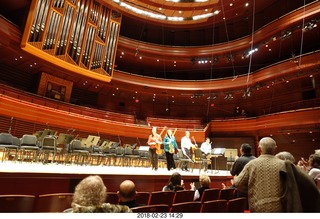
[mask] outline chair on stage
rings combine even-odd
[[[71,204],[73,199],[73,193],[55,193],[51,194],[47,194],[39,195],[36,199],[34,211],[37,212],[62,212],[67,209],[71,208]]]
[[[206,169],[208,165],[207,162],[208,162],[206,158],[203,158],[201,149],[200,148],[196,148],[194,151],[194,162],[192,166],[192,173],[194,169],[195,164],[196,165],[199,165],[199,175],[202,169]]]
[[[0,195],[0,212],[5,213],[29,213],[33,212],[35,200],[36,197],[33,195],[22,195],[17,194],[13,195]]]
[[[243,211],[247,210],[247,198],[243,197],[239,197],[239,198],[232,199],[228,201],[228,212],[245,212]]]
[[[81,141],[77,139],[73,139],[70,144],[70,151],[66,157],[65,163],[70,163],[68,162],[84,165],[82,164],[86,164],[89,158],[89,152],[87,149],[87,148],[82,147],[81,142]]]
[[[150,197],[150,192],[137,192],[136,195],[136,199],[137,203],[144,204],[144,205],[148,205]]]
[[[134,213],[141,212],[162,212],[169,213],[170,207],[166,204],[156,204],[154,205],[150,205],[142,206],[131,208],[131,209]]]
[[[170,212],[173,213],[200,213],[201,208],[202,204],[200,202],[192,201],[190,202],[185,202],[173,204],[171,208],[170,207]]]
[[[175,192],[169,191],[154,191],[156,192],[151,192],[150,197],[150,199],[148,205],[161,204],[167,204],[170,208],[171,206],[174,198]]]
[[[48,163],[50,155],[51,155],[52,159],[51,162],[54,163],[55,161],[56,156],[60,155],[62,151],[62,149],[61,148],[57,148],[57,141],[55,136],[49,136],[49,135],[43,137],[41,147],[39,153],[39,160],[43,162],[44,163]]]
[[[193,200],[195,191],[191,190],[178,190],[180,191],[176,191],[175,194],[174,198],[172,203],[175,204],[185,202],[192,202]]]
[[[107,203],[114,204],[118,204],[119,202],[119,198],[117,192],[107,192],[106,204]]]
[[[18,160],[19,158],[21,163],[22,162],[26,160],[30,160],[31,162],[35,161],[36,162],[38,161],[38,157],[40,149],[37,139],[36,135],[24,134],[21,139],[20,146],[20,148],[18,152]]]
[[[228,201],[226,200],[213,200],[211,201],[207,201],[202,204],[201,213],[218,213],[227,212],[228,210]]]
[[[222,189],[221,188],[220,193],[219,199],[228,200],[236,198],[235,195],[235,189],[233,188],[224,188],[226,189]]]
[[[10,159],[11,152],[14,152],[14,156],[15,156],[14,160],[18,159],[17,158],[17,152],[19,148],[18,142],[16,142],[14,138],[18,139],[17,138],[13,136],[9,133],[0,133],[0,150],[2,150],[3,151],[2,156],[2,162]]]
[[[139,157],[139,155],[135,154],[134,153],[134,148],[133,150],[132,146],[127,145],[124,149],[124,155],[122,161],[122,166],[126,166],[125,165],[130,167],[131,166],[135,166],[135,162],[136,164]]]
[[[187,166],[189,166],[189,164],[193,164],[194,162],[191,158],[189,159],[190,158],[185,158],[183,153],[181,149],[178,149],[177,155],[178,159],[179,157],[178,168],[182,170],[182,165],[185,163],[187,163]]]
[[[203,203],[207,201],[218,200],[220,195],[220,189],[218,188],[212,188],[210,189],[206,189],[203,193],[201,197],[201,203]]]

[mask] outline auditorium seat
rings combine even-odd
[[[222,189],[221,188],[220,193],[219,199],[225,200],[229,200],[235,198],[235,189],[231,188],[224,188],[226,189]]]
[[[209,189],[206,189],[203,193],[201,197],[201,203],[203,203],[207,201],[216,200],[218,200],[220,195],[220,189],[218,188],[213,188]]]
[[[141,212],[162,212],[169,213],[170,207],[168,205],[164,204],[157,204],[153,205],[150,205],[142,206],[131,208],[131,209],[134,213]]]
[[[174,198],[175,192],[169,191],[153,191],[155,192],[151,192],[150,196],[149,205],[160,204],[167,204],[170,208],[171,206]]]
[[[173,213],[200,213],[201,208],[202,204],[200,202],[192,201],[190,202],[185,202],[173,204],[171,208],[170,207],[170,212]]]
[[[33,212],[35,200],[35,196],[33,195],[21,195],[17,194],[11,195],[7,194],[9,195],[0,195],[0,212],[5,213],[29,213]]]
[[[244,212],[246,210],[247,206],[247,198],[243,197],[239,197],[239,198],[232,199],[228,201],[228,212]]]
[[[138,203],[148,205],[150,196],[150,192],[137,192],[136,195],[136,200]]]
[[[175,194],[173,201],[173,205],[174,204],[185,202],[189,202],[193,201],[195,191],[191,190],[178,190],[180,191],[176,191]]]
[[[228,210],[228,201],[226,200],[220,200],[222,199],[218,200],[207,201],[202,204],[201,213],[218,213],[227,212]]]
[[[43,194],[36,197],[34,212],[62,212],[67,209],[72,207],[71,206],[71,205],[73,197],[73,193],[55,193],[51,194]]]

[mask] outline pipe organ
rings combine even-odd
[[[22,39],[21,44],[22,49],[52,63],[75,73],[80,74],[100,80],[110,82],[113,74],[114,64],[119,34],[122,15],[118,12],[111,9],[94,0],[33,0],[30,8],[28,17]]]

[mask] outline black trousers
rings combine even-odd
[[[158,154],[156,153],[156,149],[153,149],[149,148],[149,156],[150,162],[152,166],[152,170],[153,169],[157,170],[158,168]]]
[[[185,153],[183,158],[186,159],[192,159],[190,152],[190,150],[185,148]],[[183,161],[181,165],[181,169],[184,170],[188,170],[188,163],[190,162],[186,161]]]
[[[170,152],[165,152],[166,156],[167,165],[167,169],[170,170],[171,168],[176,169],[176,168],[173,156],[175,154],[168,153]]]

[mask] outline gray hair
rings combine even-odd
[[[274,154],[274,152],[277,146],[275,140],[270,137],[266,137],[262,138],[259,142],[259,147],[261,150],[262,154]]]
[[[295,159],[293,155],[289,152],[285,151],[283,151],[278,153],[275,155],[275,156],[280,159],[283,160],[288,160],[292,162],[293,163],[295,163]]]

